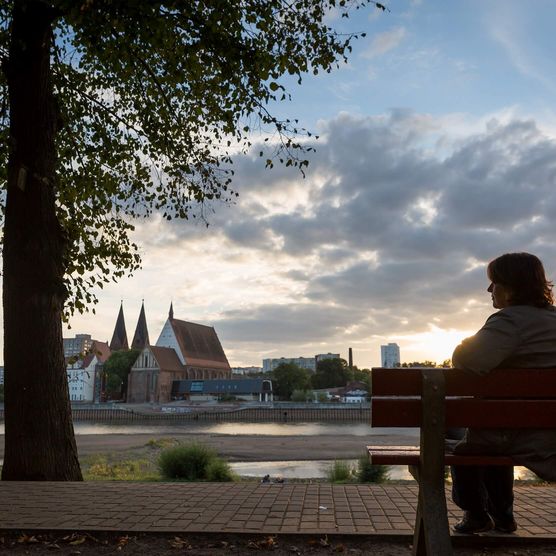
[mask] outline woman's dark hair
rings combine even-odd
[[[534,255],[522,252],[523,253],[507,253],[491,261],[487,269],[487,275],[492,282],[507,287],[511,291],[510,305],[529,305],[539,307],[545,307],[552,304],[554,300],[552,292],[553,283],[547,280],[542,262]]]

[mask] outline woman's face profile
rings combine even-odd
[[[487,290],[491,295],[492,301],[494,308],[501,309],[509,306],[509,301],[510,293],[508,288],[501,284],[491,282]]]

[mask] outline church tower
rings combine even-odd
[[[123,309],[123,301],[122,301],[118,315],[117,320],[112,339],[109,346],[112,351],[127,350],[129,349],[126,330]]]
[[[150,344],[145,314],[144,304],[144,300],[143,300],[141,309],[135,332],[133,338],[131,348],[134,349],[141,350]]]

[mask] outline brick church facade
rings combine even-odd
[[[143,322],[139,335],[143,344],[134,341],[134,348],[142,349],[129,374],[127,396],[128,403],[142,403],[149,402],[162,403],[170,401],[173,380],[202,379],[231,379],[231,369],[219,339],[213,327],[181,320],[174,318],[171,304],[168,318],[155,345],[149,345],[143,307],[141,315]]]

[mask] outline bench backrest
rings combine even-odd
[[[391,368],[373,368],[371,374],[372,390],[372,425],[376,427],[419,427],[422,423],[422,400],[425,376],[429,388],[440,389],[446,394],[445,411],[445,422],[447,427],[504,428],[556,428],[556,369],[497,369],[484,376],[456,369]]]

